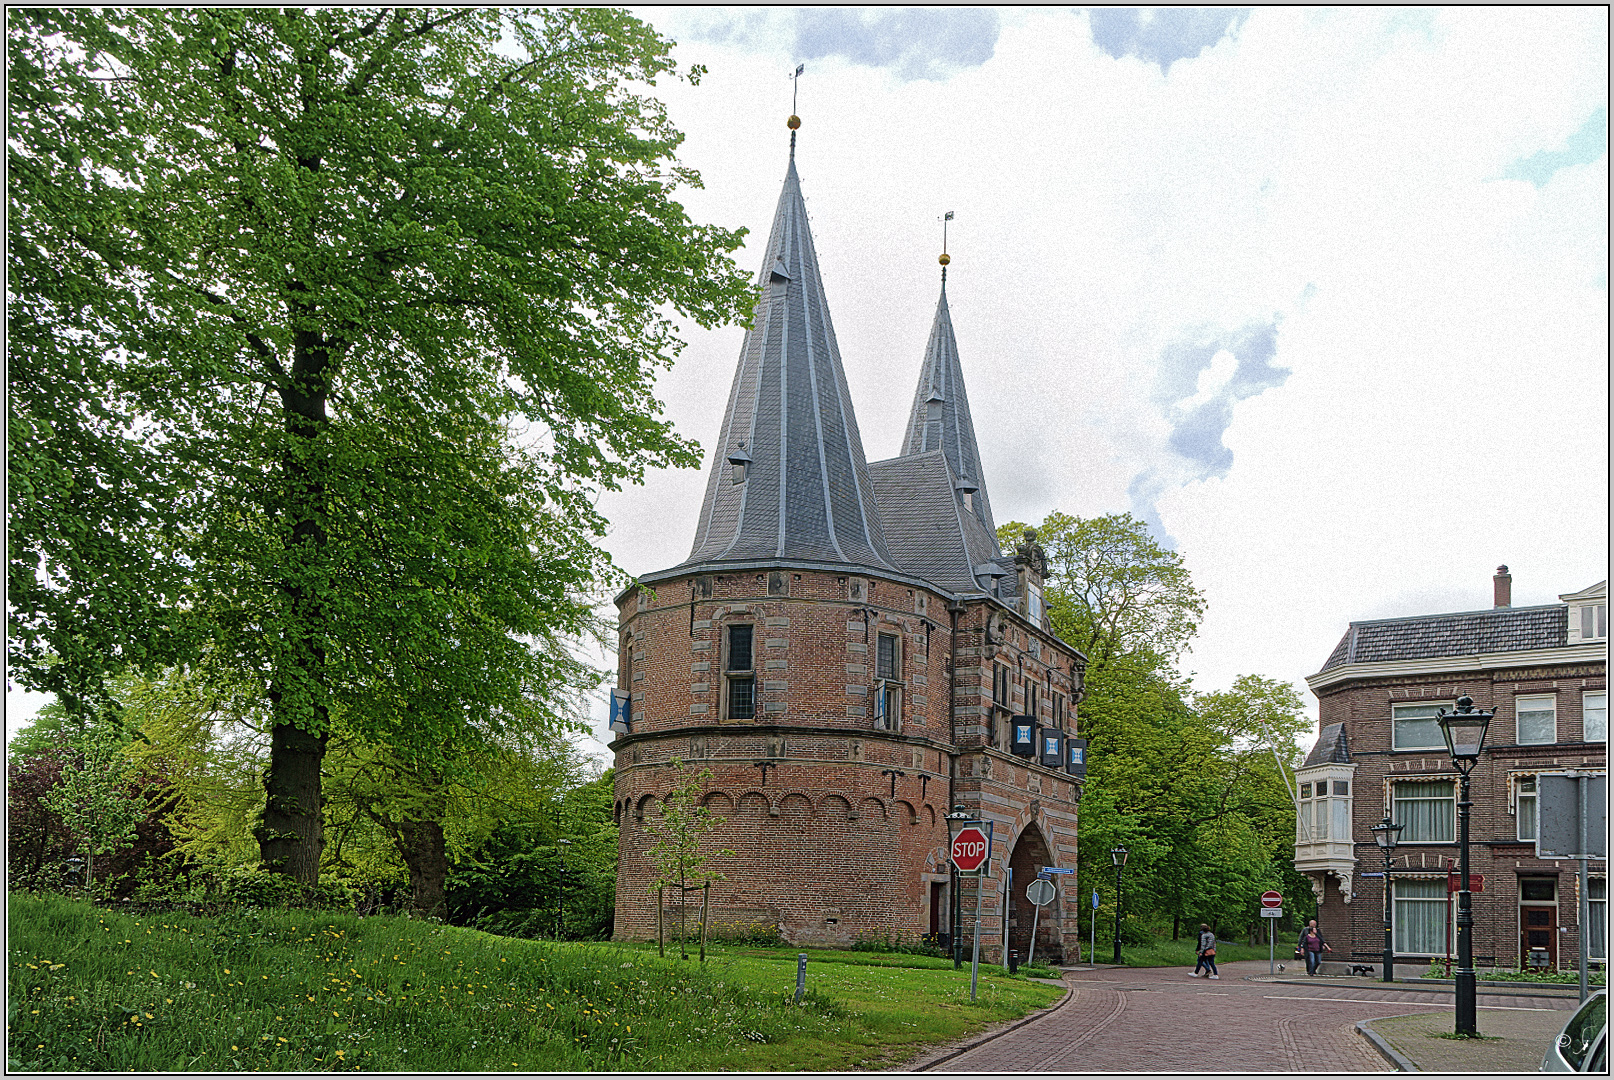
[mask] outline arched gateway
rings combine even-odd
[[[993,822],[999,842],[981,896],[984,954],[996,959],[1002,942],[1004,872],[1029,881],[1039,864],[1075,865],[1078,802],[1085,773],[1076,723],[1085,658],[1050,632],[1040,597],[1045,560],[1031,533],[1014,553],[999,549],[943,284],[900,456],[874,464],[865,461],[795,168],[793,134],[791,159],[758,280],[760,299],[731,387],[689,560],[643,578],[618,598],[620,639],[614,754],[620,842],[615,934],[633,940],[655,935],[656,915],[647,851],[676,757],[714,772],[704,799],[724,821],[708,842],[738,853],[713,865],[727,876],[710,891],[716,928],[775,926],[793,943],[848,944],[862,934],[915,939],[929,932],[948,933],[955,904],[973,916],[974,884],[955,891],[951,882],[947,814],[954,805]],[[1038,940],[1073,955],[1080,931],[1078,911],[1045,909]]]

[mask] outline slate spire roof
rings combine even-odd
[[[956,480],[967,487],[974,487],[968,510],[991,535],[996,533],[985,484],[947,299],[944,268],[940,294],[901,451],[902,457],[941,450]]]
[[[794,159],[794,131],[792,152],[758,279],[761,296],[742,347],[688,563],[788,559],[895,569],[884,535],[824,291]]]

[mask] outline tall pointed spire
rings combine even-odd
[[[964,509],[975,517],[991,534],[996,532],[985,485],[945,289],[949,256],[944,252],[940,258],[942,269],[941,291],[900,455],[905,456],[942,450],[959,485],[957,496]]]
[[[894,569],[884,537],[830,316],[794,160],[795,132],[801,121],[791,115],[792,153],[758,280],[761,295],[743,345],[708,482],[689,562],[789,559]]]

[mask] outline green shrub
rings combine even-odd
[[[909,939],[899,932],[894,934],[886,931],[872,930],[855,932],[850,951],[935,956],[939,957],[951,954],[941,949],[929,935],[915,940]]]
[[[724,944],[763,947],[776,947],[786,945],[776,921],[757,919],[743,919],[721,920],[714,919],[708,923],[707,941]]]

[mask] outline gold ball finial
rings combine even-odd
[[[802,125],[799,116],[791,115],[787,121],[787,127],[793,131],[797,129]]]
[[[950,261],[950,257],[947,253],[940,254],[939,261],[940,265],[945,266],[949,265]]]

